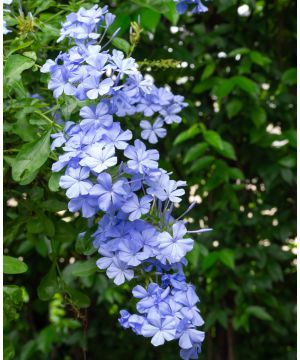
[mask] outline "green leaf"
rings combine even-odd
[[[164,11],[164,16],[173,24],[171,25],[176,25],[178,22],[180,16],[179,15],[176,9],[176,5],[173,0],[167,2],[168,10],[169,11]]]
[[[91,259],[83,261],[78,261],[73,264],[72,265],[72,272],[71,270],[72,275],[80,277],[83,277],[88,276],[94,274],[97,270],[97,268],[95,260]]]
[[[218,84],[214,86],[213,91],[213,92],[217,97],[221,99],[222,98],[229,95],[234,88],[235,86],[235,82],[231,79],[222,79]]]
[[[28,269],[27,265],[22,261],[21,261],[18,259],[10,256],[4,255],[3,258],[3,270],[4,274],[20,274],[26,272]]]
[[[23,186],[24,185],[26,185],[32,182],[36,177],[39,171],[38,169],[37,171],[27,174],[29,175],[24,175],[24,177],[19,182],[19,184]]]
[[[244,76],[234,76],[232,79],[232,80],[236,86],[248,93],[254,96],[257,96],[259,93],[259,86],[252,80]]]
[[[130,44],[124,39],[117,37],[113,39],[112,44],[116,47],[121,50],[126,54],[128,54],[130,49]]]
[[[228,169],[228,173],[230,178],[235,179],[239,179],[244,180],[245,178],[244,174],[243,173],[239,168],[234,168],[232,167]]]
[[[15,358],[15,350],[12,341],[6,336],[4,337],[3,346],[3,360],[11,360]]]
[[[290,146],[294,148],[297,148],[297,132],[294,130],[288,130],[283,133],[283,136],[288,139]]]
[[[263,54],[257,51],[250,51],[250,53],[249,54],[252,61],[252,62],[256,63],[256,64],[264,67],[266,65],[271,63],[271,59]]]
[[[44,229],[43,219],[40,217],[35,217],[37,218],[33,218],[28,222],[27,223],[27,231],[33,234],[35,234],[42,233]]]
[[[33,358],[35,351],[36,353],[37,344],[36,339],[32,339],[27,342],[22,349],[22,353],[20,355],[20,360],[29,360]]]
[[[30,68],[34,65],[35,61],[32,59],[21,55],[15,54],[9,56],[6,60],[4,68],[4,75],[6,79],[6,82],[11,83],[15,81],[21,80],[21,75],[23,71]]]
[[[24,52],[23,55],[30,59],[31,59],[35,62],[37,59],[37,54],[33,51],[26,51],[28,52]]]
[[[238,48],[236,49],[235,49],[230,52],[229,52],[228,56],[231,57],[235,57],[237,55],[244,55],[248,53],[249,53],[250,50],[247,48]]]
[[[260,106],[254,106],[251,108],[250,115],[250,116],[252,120],[256,127],[260,127],[262,125],[266,123],[267,119],[267,115],[265,110]]]
[[[62,99],[63,100],[60,106],[60,109],[65,119],[70,119],[73,113],[77,109],[78,105],[78,100],[73,98],[69,96],[65,96],[65,94]],[[40,115],[41,119],[42,120],[43,120],[42,115]]]
[[[206,318],[205,323],[205,331],[208,331],[212,326],[213,325],[215,324],[217,319],[216,317],[216,313],[214,312],[210,312]]]
[[[284,83],[288,85],[293,85],[297,83],[297,69],[295,68],[290,68],[283,73],[282,78],[283,83]]]
[[[186,154],[183,161],[183,164],[186,164],[198,158],[203,155],[208,147],[209,146],[205,143],[200,143],[191,147]]]
[[[272,321],[273,319],[271,315],[265,310],[265,308],[258,306],[249,306],[248,308],[247,306],[246,312],[247,314],[252,315],[262,320],[268,321]]]
[[[219,254],[219,260],[226,266],[232,269],[234,269],[235,266],[234,259],[235,258],[234,251],[229,249],[223,249],[225,250],[220,250],[218,254]]]
[[[202,263],[203,270],[208,270],[210,268],[217,262],[218,258],[218,252],[210,252],[204,259]]]
[[[215,159],[215,157],[213,156],[205,156],[195,162],[188,171],[189,173],[194,172],[196,172],[205,169],[211,165],[211,164]]]
[[[11,301],[15,304],[20,304],[24,302],[23,292],[21,287],[14,285],[4,285],[3,288],[3,292],[4,294],[9,296],[10,300]]]
[[[13,125],[11,130],[26,142],[35,141],[37,138],[37,134],[36,127],[31,125],[29,122],[29,115],[30,117],[34,108],[32,107],[25,107],[25,108],[19,111],[14,115],[17,120]]]
[[[39,169],[47,160],[50,153],[50,142],[51,128],[44,136],[34,142],[28,143],[22,146],[12,166],[12,176],[14,180],[18,182],[22,181],[26,177],[28,177]]]
[[[218,320],[218,322],[222,325],[224,329],[226,329],[228,325],[227,322],[227,312],[224,310],[218,310],[215,315],[217,320]]]
[[[72,303],[78,307],[81,308],[86,308],[90,306],[90,298],[84,293],[76,289],[75,289],[68,287],[67,289],[67,293],[70,295]]]
[[[117,16],[114,21],[108,29],[108,33],[111,37],[116,30],[120,28],[118,35],[120,37],[125,33],[130,26],[130,22],[131,20],[129,16],[125,12],[121,12],[121,13],[116,14]]]
[[[25,42],[22,42],[20,43],[19,39],[15,39],[11,42],[8,55],[9,56],[15,52],[19,50],[23,49],[30,46],[34,41],[33,40]]]
[[[216,64],[214,63],[210,63],[208,64],[207,64],[203,71],[201,78],[201,80],[204,80],[208,78],[214,73],[216,66]]]
[[[190,139],[193,138],[201,132],[201,131],[198,125],[196,124],[194,124],[187,130],[181,133],[176,137],[174,141],[174,145],[177,145]]]
[[[223,156],[230,159],[235,160],[236,160],[236,156],[235,151],[233,147],[229,142],[222,140],[223,148],[224,149],[216,148],[215,149],[216,151]]]
[[[296,167],[296,156],[292,154],[291,154],[284,157],[279,160],[279,164],[283,166],[288,168],[292,168]]]
[[[214,78],[209,78],[200,82],[193,88],[192,92],[195,94],[200,94],[204,92],[209,90],[215,86],[219,83],[217,78],[213,77]]]
[[[61,176],[61,174],[59,173],[52,173],[49,179],[48,184],[49,188],[52,192],[56,192],[59,191],[59,183]]]
[[[35,11],[34,10],[34,15],[36,15],[44,11],[49,8],[49,7],[54,6],[56,5],[54,0],[45,0],[41,1],[37,1],[38,6],[39,5]]]
[[[187,259],[189,264],[193,269],[197,269],[199,261],[200,253],[199,244],[196,242],[195,241],[193,250],[187,254]]]
[[[19,318],[19,313],[21,309],[23,303],[22,294],[22,290],[20,287],[13,285],[9,285],[11,286],[4,286],[3,289],[3,306],[4,324],[6,324]]]
[[[92,233],[89,231],[87,231],[85,235],[86,236],[78,236],[78,237],[75,244],[75,249],[79,254],[88,255],[93,255],[91,254],[95,253],[95,248],[93,247],[92,238]]]
[[[142,27],[147,29],[151,31],[151,32],[155,32],[155,30],[158,24],[159,24],[160,18],[161,15],[158,12],[148,8],[143,8],[139,13]]]
[[[280,173],[282,177],[287,183],[291,185],[292,184],[294,179],[294,175],[293,172],[289,169],[284,168],[282,169],[281,169]]]
[[[47,216],[43,213],[42,213],[39,215],[42,220],[44,229],[44,233],[48,236],[53,237],[55,233],[55,227],[53,222],[49,216]]]
[[[45,354],[49,354],[49,353],[53,347],[53,344],[59,340],[59,333],[58,333],[54,324],[52,324],[42,329],[42,330],[39,334],[37,340],[38,348],[41,352]]]
[[[29,96],[29,92],[28,91],[25,87],[21,79],[20,81],[16,81],[6,82],[4,84],[4,98],[8,97],[9,94],[11,90],[15,90],[14,91],[16,95],[16,98],[21,100],[22,99],[26,98]]]
[[[217,175],[214,175],[210,177],[209,178],[204,186],[203,184],[202,191],[203,194],[205,191],[209,192],[216,188],[223,183],[224,183],[225,179],[225,178],[223,175],[222,177]]]
[[[45,201],[41,204],[41,207],[46,211],[52,212],[56,212],[60,211],[65,210],[67,209],[67,205],[65,202],[57,200],[58,199],[53,198]]]
[[[146,7],[160,13],[164,13],[169,11],[168,2],[167,0],[131,0],[135,3],[141,6],[142,7]]]
[[[223,142],[219,134],[216,132],[212,130],[208,130],[203,133],[203,134],[205,141],[214,148],[219,150],[223,150],[224,148]]]
[[[57,279],[56,267],[54,263],[51,267],[50,271],[44,276],[39,285],[37,289],[37,293],[39,298],[44,301],[47,301],[51,299],[56,292],[59,292],[59,285]]]
[[[227,114],[229,118],[231,118],[238,114],[242,108],[243,104],[241,100],[237,99],[234,99],[227,103],[226,108]]]

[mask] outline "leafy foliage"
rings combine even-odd
[[[173,1],[111,1],[122,34],[128,41],[115,41],[114,45],[129,52],[131,43],[129,34],[130,22],[140,20],[143,31],[133,52],[145,72],[150,72],[159,85],[169,84],[176,93],[184,95],[190,106],[184,110],[184,124],[174,125],[168,136],[159,146],[162,165],[180,179],[188,179],[191,194],[185,198],[199,203],[189,215],[190,224],[213,227],[214,232],[200,235],[194,250],[189,256],[189,276],[202,300],[201,311],[206,321],[206,337],[202,359],[295,359],[295,349],[295,203],[296,134],[295,127],[295,4],[285,0],[279,2],[249,1],[250,16],[238,16],[238,1],[211,1],[208,14],[178,17]],[[83,5],[87,7],[97,2],[41,0],[23,0],[23,13],[19,14],[17,4],[11,4],[11,13],[5,13],[8,27],[14,31],[5,37],[4,60],[4,186],[5,190],[4,287],[4,305],[5,359],[72,359],[93,358],[115,359],[133,354],[133,359],[176,359],[177,353],[172,344],[156,350],[144,340],[126,332],[117,331],[116,319],[121,305],[131,295],[126,285],[116,289],[94,265],[96,257],[88,234],[83,238],[77,235],[86,228],[85,220],[67,212],[65,197],[58,187],[58,178],[49,171],[56,154],[50,152],[50,134],[57,131],[58,125],[53,120],[56,108],[62,110],[64,121],[73,118],[78,108],[76,101],[65,99],[54,104],[51,92],[47,90],[47,76],[38,72],[46,59],[55,57],[59,49],[56,43],[60,24],[67,14]],[[27,15],[32,12],[33,20]]]

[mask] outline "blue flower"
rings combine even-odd
[[[130,213],[129,218],[129,220],[133,221],[140,218],[142,215],[148,213],[150,209],[150,204],[152,200],[152,196],[147,195],[143,197],[139,200],[139,199],[136,194],[132,194],[132,196],[125,203],[122,207],[122,211],[126,213]]]
[[[109,129],[104,135],[103,140],[107,145],[111,145],[120,150],[122,150],[126,149],[128,145],[128,141],[132,139],[132,133],[130,130],[122,131],[120,124],[121,123],[113,123],[111,127]]]
[[[195,344],[189,349],[183,349],[180,351],[180,355],[183,360],[198,359],[199,355],[199,354],[201,351],[201,344]]]
[[[143,245],[142,241],[138,241],[137,232],[133,232],[131,237],[130,238],[126,238],[120,243],[119,250],[120,250],[119,254],[119,258],[125,263],[129,266],[137,266],[141,264],[143,260],[147,259],[148,258],[150,254],[146,251],[142,251]]]
[[[188,5],[192,4],[196,6],[192,9],[192,13],[198,13],[205,12],[209,9],[207,7],[202,4],[201,0],[173,0],[177,3],[176,8],[177,12],[180,14],[184,14],[188,9]]]
[[[80,161],[80,165],[89,167],[92,170],[97,173],[100,173],[105,170],[117,164],[117,157],[114,156],[115,150],[113,146],[106,146],[96,143],[87,148],[86,152],[86,156]]]
[[[114,21],[116,17],[116,16],[110,13],[106,13],[105,18],[105,28],[108,28]]]
[[[199,0],[196,0],[196,5],[192,11],[192,13],[198,13],[207,12],[208,10],[208,8],[202,4],[203,3]]]
[[[93,55],[92,55],[87,58],[86,61],[89,66],[87,66],[87,70],[91,76],[98,77],[96,76],[101,76],[106,72],[109,67],[110,66],[106,65],[107,62],[109,58],[109,54],[98,53]]]
[[[100,103],[96,106],[90,105],[92,106],[84,106],[80,111],[80,115],[84,120],[81,121],[80,125],[83,130],[90,128],[93,124],[97,129],[97,127],[102,126],[108,127],[108,126],[112,125],[113,119],[112,115],[109,112],[109,105],[104,101],[100,101]]]
[[[48,86],[49,90],[50,89],[55,91],[53,93],[55,98],[57,98],[64,93],[67,95],[74,95],[76,92],[76,87],[73,86],[69,81],[69,72],[66,68],[62,67],[57,71],[56,71],[54,75],[51,79]]]
[[[200,344],[203,342],[205,335],[205,333],[194,328],[187,328],[187,329],[183,331],[179,339],[179,346],[183,349],[189,349],[193,348],[193,345],[196,344]]]
[[[169,263],[175,263],[180,261],[184,257],[186,253],[192,250],[193,246],[193,240],[189,238],[183,238],[187,231],[182,220],[172,225],[172,229],[173,237],[167,232],[163,232],[158,235],[157,240],[159,244],[159,249],[161,250],[161,254],[165,256]]]
[[[96,265],[102,270],[106,269],[111,266],[113,262],[116,258],[113,252],[106,250],[101,249],[101,253],[103,256],[99,259],[97,260]]]
[[[170,288],[163,289],[154,283],[150,283],[147,289],[147,291],[140,286],[136,286],[132,292],[135,297],[141,299],[137,304],[137,310],[141,313],[148,313],[151,309],[155,308],[158,312],[164,315],[168,315],[172,314],[172,312],[167,300],[168,300],[168,296],[170,292]]]
[[[146,150],[146,146],[139,140],[134,140],[134,146],[129,145],[125,150],[124,153],[125,156],[130,159],[127,164],[129,168],[138,172],[142,174],[144,173],[146,169],[154,169],[158,167],[157,161],[159,158],[159,154],[157,150]]]
[[[52,142],[51,146],[51,150],[53,150],[57,147],[61,147],[66,141],[64,134],[65,133],[60,132],[59,133],[53,134],[51,136],[52,139],[56,139]]]
[[[153,124],[153,125],[148,121],[143,119],[140,123],[140,127],[144,130],[141,133],[141,137],[144,139],[150,141],[148,142],[154,144],[158,142],[158,138],[162,138],[166,136],[167,130],[162,127],[164,123],[164,121],[160,118],[158,118]]]
[[[111,78],[107,78],[101,81],[99,80],[101,80],[99,76],[91,76],[84,80],[85,81],[81,84],[83,88],[86,93],[86,95],[89,99],[94,100],[101,96],[108,94],[111,88],[114,84],[113,80]]]
[[[187,1],[181,1],[176,5],[176,9],[179,14],[183,14],[187,11],[188,7],[188,5]]]
[[[95,215],[99,209],[97,198],[89,195],[83,195],[85,196],[81,196],[74,198],[73,198],[69,201],[68,206],[69,211],[74,212],[81,210],[82,212],[82,216],[86,218],[89,218]]]
[[[145,322],[145,318],[143,316],[139,316],[139,315],[134,314],[132,315],[131,315],[128,321],[128,323],[131,328],[137,335],[141,335],[141,331],[143,326]]]
[[[107,272],[107,276],[111,279],[114,279],[114,283],[117,285],[122,285],[125,281],[125,279],[130,280],[134,277],[134,272],[132,269],[128,269],[127,265],[121,261],[117,259],[114,259],[112,263],[108,268],[106,274]]]
[[[165,341],[169,341],[175,339],[176,329],[176,323],[174,317],[170,316],[166,316],[163,320],[159,315],[154,309],[149,312],[147,317],[147,321],[143,324],[141,332],[143,336],[148,337],[152,337],[151,343],[155,346],[163,345]]]
[[[118,50],[113,49],[112,53],[111,62],[113,68],[120,74],[133,74],[137,73],[137,70],[134,59],[130,57],[128,58],[124,58],[124,53]]]
[[[131,315],[128,311],[124,310],[121,310],[120,313],[121,317],[119,318],[119,322],[121,326],[125,328],[129,328],[130,327],[129,323],[129,319]]]
[[[99,208],[104,211],[107,211],[111,205],[118,206],[122,203],[123,197],[128,193],[123,189],[124,180],[119,180],[113,184],[110,174],[106,173],[101,173],[97,178],[98,184],[94,185],[89,194],[98,198]]]
[[[57,41],[58,42],[62,41],[64,38],[68,37],[76,39],[77,41],[81,41],[87,39],[96,39],[101,35],[95,32],[99,23],[105,19],[103,15],[107,13],[107,7],[100,8],[96,5],[88,10],[81,7],[77,13],[72,13],[67,16],[67,22],[63,23],[61,31],[61,35]]]
[[[148,180],[147,183],[149,186],[148,190],[147,188],[147,193],[151,194],[151,195],[156,197],[162,201],[168,200],[174,203],[178,203],[182,201],[181,200],[180,196],[184,195],[185,191],[182,189],[178,189],[179,186],[183,186],[187,184],[186,183],[173,180],[170,180],[169,175],[167,174],[161,174],[159,178],[157,179],[152,180]]]
[[[200,326],[204,324],[204,322],[202,318],[199,313],[199,309],[195,306],[199,301],[199,299],[195,292],[194,288],[192,286],[188,286],[187,290],[185,291],[178,291],[176,294],[176,301],[183,306],[180,311],[186,319],[188,319],[196,326]]]
[[[87,195],[92,187],[92,183],[88,180],[89,176],[89,169],[85,167],[81,168],[74,168],[70,167],[67,171],[65,176],[64,174],[60,179],[59,185],[64,189],[68,189],[66,193],[67,196],[72,199],[80,196],[81,195]]]
[[[182,109],[182,107],[177,104],[172,104],[172,105],[162,110],[161,112],[162,116],[163,114],[164,120],[167,124],[177,123],[179,123],[181,122],[181,118],[178,114]]]

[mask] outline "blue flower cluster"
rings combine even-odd
[[[151,282],[146,290],[140,284],[133,289],[133,296],[138,299],[137,309],[141,315],[131,315],[125,310],[121,311],[120,324],[126,328],[130,327],[133,331],[146,337],[152,337],[152,343],[157,346],[174,339],[179,339],[182,359],[194,359],[201,348],[204,334],[196,329],[203,321],[195,305],[199,300],[192,285],[187,284],[183,270],[187,262],[184,256],[192,250],[194,241],[187,236],[188,231],[182,218],[193,206],[177,219],[172,216],[172,210],[181,200],[186,182],[172,180],[169,173],[158,166],[159,154],[156,149],[148,149],[143,141],[134,138],[131,130],[123,130],[120,123],[114,119],[137,114],[144,118],[140,123],[142,139],[153,144],[166,135],[165,125],[181,122],[180,111],[186,106],[183,97],[174,95],[164,87],[159,88],[141,74],[134,59],[117,50],[104,50],[108,45],[100,46],[108,29],[115,17],[106,9],[95,6],[89,10],[81,8],[77,13],[70,14],[63,26],[59,42],[65,38],[73,39],[76,44],[65,53],[60,53],[54,61],[48,59],[41,71],[50,73],[49,87],[56,98],[65,94],[86,102],[79,112],[80,122],[66,121],[64,131],[53,135],[52,149],[62,147],[62,152],[51,169],[56,172],[66,169],[60,179],[60,187],[66,190],[66,195],[69,199],[68,207],[71,212],[81,211],[83,217],[93,220],[98,215],[102,215],[98,221],[93,243],[101,256],[97,264],[117,286],[134,279],[151,281],[151,275],[161,279],[161,285]]]
[[[179,14],[183,14],[187,12],[190,5],[194,6],[192,10],[192,13],[198,13],[207,12],[208,10],[208,8],[200,1],[202,0],[174,0],[177,5],[176,6],[177,11]]]
[[[201,345],[204,339],[204,332],[197,330],[196,327],[205,324],[196,305],[200,301],[193,286],[187,284],[184,275],[178,273],[173,275],[167,274],[162,276],[162,286],[152,282],[148,285],[147,289],[139,285],[135,286],[132,291],[134,298],[138,300],[136,304],[136,308],[139,314],[131,314],[125,310],[121,310],[121,317],[118,322],[125,328],[130,328],[138,335],[151,338],[151,342],[155,347],[163,344],[167,341],[178,339],[181,350],[180,353],[182,359],[197,359],[201,349]]]

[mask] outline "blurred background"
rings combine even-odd
[[[189,185],[181,210],[195,200],[197,205],[188,216],[189,228],[212,227],[212,232],[195,236],[195,247],[188,257],[187,277],[196,287],[201,300],[200,307],[205,323],[206,336],[200,360],[291,360],[296,358],[296,122],[296,1],[213,0],[204,2],[210,10],[204,14],[178,16],[172,1],[159,0],[105,1],[117,17],[115,28],[121,27],[121,36],[129,39],[130,22],[139,19],[143,30],[140,41],[133,54],[144,73],[151,74],[158,86],[168,85],[174,93],[183,95],[189,105],[183,112],[183,123],[168,128],[168,136],[157,145],[161,155],[161,166],[172,172],[175,179],[186,180]],[[8,25],[13,31],[4,38],[4,55],[29,53],[36,64],[23,72],[17,82],[21,87],[12,86],[5,91],[4,156],[4,203],[5,227],[4,254],[23,258],[29,269],[25,274],[4,276],[5,285],[17,285],[4,289],[4,307],[5,359],[48,359],[67,360],[71,359],[110,360],[120,359],[171,360],[179,359],[178,345],[174,342],[155,349],[147,340],[121,328],[117,320],[121,308],[130,309],[131,285],[117,287],[95,268],[96,255],[92,248],[90,238],[80,239],[77,234],[86,228],[86,221],[66,212],[67,201],[63,193],[48,185],[52,156],[31,181],[17,181],[11,177],[11,167],[19,147],[33,140],[43,123],[35,109],[55,104],[47,87],[47,78],[37,70],[49,58],[55,58],[58,50],[56,43],[61,23],[69,12],[98,3],[94,1],[23,0],[21,4],[24,14],[18,12],[19,2],[13,2],[10,13],[5,14]],[[72,289],[75,298],[71,302],[61,293],[57,272]],[[71,102],[63,111],[66,119],[76,112],[76,106]],[[43,95],[44,101],[30,98],[29,93]]]

